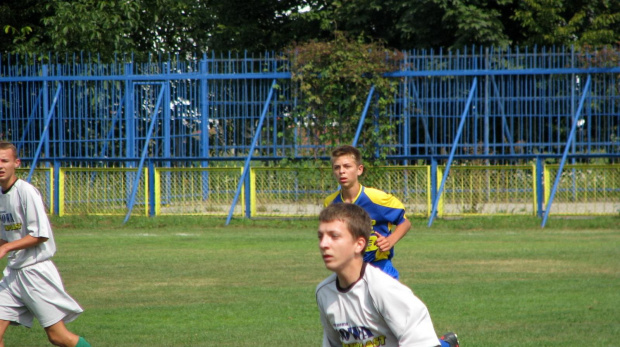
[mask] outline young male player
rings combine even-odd
[[[426,306],[408,287],[379,269],[365,262],[362,257],[370,235],[371,219],[364,209],[354,204],[336,203],[328,206],[320,213],[318,231],[319,247],[325,266],[334,273],[320,283],[316,289],[316,298],[323,330],[323,347],[347,346],[424,347],[444,346],[449,347],[458,347],[458,340],[454,334],[454,344],[438,339]]]
[[[53,345],[67,347],[91,347],[87,341],[67,329],[64,323],[74,320],[83,310],[75,300],[66,293],[59,274],[51,259],[56,249],[51,227],[45,211],[42,199],[38,191],[29,183],[17,178],[16,169],[20,164],[15,145],[0,140],[0,258],[7,255],[7,265],[4,271],[4,276],[0,282],[0,347],[4,347],[3,335],[10,324],[31,327],[35,316],[46,332],[49,340]]]
[[[411,227],[411,223],[406,217],[404,205],[396,197],[383,191],[361,185],[359,179],[364,170],[360,150],[347,144],[334,149],[331,154],[332,172],[340,186],[340,190],[329,195],[324,201],[324,206],[334,203],[344,202],[358,205],[365,209],[372,220],[373,233],[370,237],[364,256],[364,260],[371,263],[393,277],[399,280],[399,273],[391,262],[394,255],[394,245],[405,236]]]

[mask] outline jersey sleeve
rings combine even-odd
[[[26,229],[29,235],[33,237],[37,237],[50,238],[51,232],[51,227],[48,220],[40,193],[32,186],[28,186],[24,189],[24,193],[20,196],[23,207],[24,215],[24,222],[26,225]]]
[[[405,206],[398,198],[393,195],[377,189],[368,187],[364,190],[367,196],[376,206],[375,208],[379,211],[384,221],[394,225],[398,225],[404,222],[406,218]]]
[[[386,275],[382,275],[383,279],[377,278],[371,279],[375,281],[380,280],[383,282],[392,282],[392,285],[383,285],[381,288],[381,293],[373,293],[373,298],[376,308],[380,312],[389,328],[398,339],[399,346],[418,347],[430,347],[439,345],[439,341],[434,329],[432,321],[426,305],[417,297],[413,293],[408,287],[394,279]]]

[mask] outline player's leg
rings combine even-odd
[[[33,314],[28,309],[18,296],[13,293],[18,289],[17,282],[17,270],[12,270],[8,268],[4,270],[4,276],[0,282],[0,347],[4,347],[4,341],[3,337],[10,324],[21,325],[30,328],[34,318]]]
[[[21,272],[22,299],[46,331],[49,340],[53,345],[73,347],[78,346],[90,346],[89,344],[83,345],[79,336],[71,332],[67,329],[65,324],[72,321],[78,317],[83,311],[77,302],[65,291],[59,274],[56,268],[52,262],[48,260],[31,266]]]
[[[5,347],[3,337],[6,330],[10,324],[10,322],[5,320],[0,320],[0,347]]]
[[[60,321],[52,325],[44,328],[47,334],[49,340],[52,344],[56,346],[67,347],[75,347],[79,340],[79,336],[74,334],[67,329],[63,321]]]

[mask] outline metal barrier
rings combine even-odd
[[[484,215],[540,215],[540,210],[549,200],[552,178],[559,174],[559,165],[545,165],[540,172],[536,164],[526,165],[454,165],[445,183],[444,193],[437,204],[437,217]],[[203,215],[224,217],[228,214],[242,168],[158,168],[150,166],[141,177],[135,201],[140,208],[132,210],[132,215]],[[233,208],[233,216],[254,218],[269,217],[316,217],[322,208],[324,198],[339,188],[328,167],[320,165],[310,168],[272,168],[262,167],[250,168],[248,187],[243,187],[241,196]],[[137,168],[60,168],[59,215],[124,215],[128,213],[133,183],[137,176]],[[566,165],[560,179],[551,215],[620,215],[620,164],[609,165]],[[376,187],[395,195],[404,203],[409,216],[430,217],[432,208],[431,192],[443,177],[446,167],[438,166],[434,175],[431,166],[418,165],[410,166],[369,167],[361,178],[363,185]],[[48,179],[52,174],[50,170],[36,170],[36,183],[51,188]],[[52,190],[42,189],[45,201],[52,201]]]
[[[126,221],[132,213],[132,206],[142,204],[141,193],[143,166],[149,166],[148,188],[152,190],[155,168],[194,167],[207,168],[245,163],[243,173],[236,178],[237,188],[229,204],[228,222],[235,213],[250,216],[268,208],[253,206],[249,189],[251,162],[269,162],[287,159],[327,159],[332,143],[317,142],[309,125],[315,121],[312,114],[298,115],[289,62],[278,54],[271,53],[260,56],[237,55],[182,58],[177,55],[145,62],[121,61],[104,64],[83,55],[73,57],[39,56],[0,56],[0,138],[17,144],[23,162],[30,167],[29,179],[34,179],[34,172],[44,167],[54,167],[48,203],[52,213],[67,213],[60,201],[62,167],[85,168],[138,168],[132,182],[126,210]],[[534,163],[537,176],[546,164],[560,163],[553,187],[538,177],[533,192],[536,214],[543,218],[543,227],[552,209],[556,194],[561,194],[560,184],[565,167],[583,162],[598,165],[620,163],[620,105],[618,51],[577,51],[573,48],[495,49],[474,47],[456,52],[413,51],[405,53],[399,69],[384,76],[399,80],[394,102],[383,119],[365,113],[375,98],[374,89],[369,90],[363,115],[345,115],[359,121],[354,139],[342,139],[343,143],[356,142],[361,132],[373,130],[368,125],[391,124],[393,132],[384,144],[387,162],[395,166],[428,165],[430,185],[427,190],[429,223],[446,207],[443,195],[450,194],[450,167],[470,163],[495,165]],[[152,216],[158,205],[152,198],[144,206]],[[476,211],[479,204],[469,200],[469,211]],[[522,210],[530,212],[526,207],[504,208],[511,211]]]
[[[296,104],[288,61],[273,53],[257,57],[245,55],[208,56],[184,59],[179,56],[145,62],[118,62],[104,64],[83,55],[61,63],[58,56],[0,56],[0,137],[18,144],[22,160],[34,163],[63,161],[63,167],[92,165],[91,159],[118,160],[117,164],[140,160],[142,148],[148,145],[148,158],[165,161],[175,166],[209,165],[215,161],[243,161],[250,153],[254,160],[265,161],[326,156],[331,145],[314,141],[309,126],[313,121],[313,114],[295,115]],[[617,161],[620,157],[620,94],[617,87],[620,68],[610,58],[607,66],[600,52],[575,51],[571,48],[496,50],[479,47],[455,52],[412,51],[406,53],[399,70],[385,75],[399,82],[396,100],[382,120],[368,114],[373,123],[392,124],[394,132],[386,144],[387,159],[405,166],[420,160],[446,160],[452,150],[456,159],[481,158],[502,164],[510,160],[529,160],[540,157],[558,160],[567,146],[569,160],[598,159]],[[149,114],[158,100],[154,85],[167,85],[160,110],[155,113],[157,123],[147,143]],[[588,75],[592,81],[577,125],[574,118]],[[258,127],[269,92],[273,93],[262,127]],[[468,112],[459,140],[455,141],[463,112]],[[467,104],[473,83],[476,93]],[[574,127],[575,135],[570,142],[568,135]],[[612,51],[604,53],[616,57],[620,52]],[[362,115],[345,115],[358,120]],[[365,126],[358,131],[373,131]],[[271,88],[275,79],[278,88]],[[354,139],[342,139],[348,144]]]

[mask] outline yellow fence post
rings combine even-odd
[[[543,163],[544,181],[544,197],[543,206],[547,206],[548,201],[550,196],[551,186],[551,182],[549,169],[547,165]]]
[[[61,168],[59,172],[58,193],[59,198],[58,200],[59,206],[58,212],[59,210],[59,216],[64,216],[65,214],[65,169]]]
[[[257,212],[256,187],[256,171],[252,168],[250,168],[250,211],[251,217],[257,216]]]
[[[539,177],[539,173],[537,171],[537,166],[535,162],[531,164],[532,170],[532,183],[533,199],[532,203],[533,209],[532,207],[533,215],[536,216],[537,214],[537,204],[538,198],[537,181],[537,177]]]

